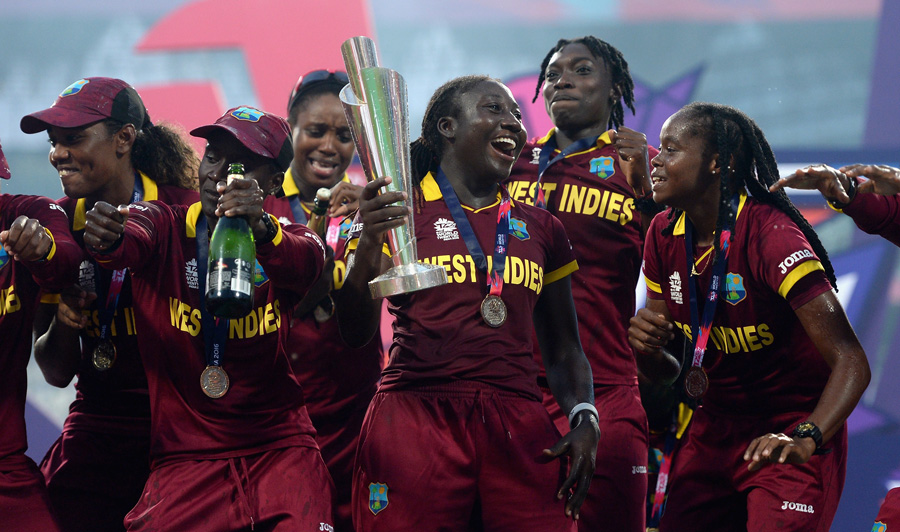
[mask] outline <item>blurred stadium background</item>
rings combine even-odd
[[[875,0],[511,0],[442,2],[435,0],[255,0],[157,0],[153,2],[8,0],[0,2],[0,138],[14,175],[2,192],[61,196],[57,175],[47,161],[46,136],[21,134],[18,125],[21,116],[50,105],[61,90],[80,77],[114,76],[132,83],[143,96],[153,120],[180,123],[186,130],[213,120],[229,108],[243,103],[284,115],[287,98],[298,76],[316,68],[343,68],[338,45],[349,37],[365,34],[376,39],[382,64],[400,72],[408,83],[411,136],[416,137],[427,100],[438,85],[459,74],[482,73],[501,78],[515,90],[530,136],[542,135],[551,127],[540,102],[531,104],[540,61],[558,39],[594,34],[623,51],[636,83],[637,115],[626,117],[626,125],[644,131],[655,146],[662,121],[684,104],[696,100],[726,103],[744,110],[759,123],[776,152],[783,175],[802,164],[867,162],[900,165],[900,56],[900,2]],[[827,209],[818,194],[792,194],[828,248],[839,276],[839,295],[867,351],[873,371],[872,385],[850,420],[851,441],[847,482],[833,532],[868,531],[886,489],[900,484],[900,355],[895,354],[900,316],[900,250],[878,238],[859,233],[850,220]],[[37,462],[57,436],[75,390],[48,387],[33,362],[29,368],[29,453]]]

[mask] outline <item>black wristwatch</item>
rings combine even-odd
[[[257,244],[265,244],[270,242],[274,240],[278,233],[278,228],[272,220],[270,215],[264,212],[262,219],[263,222],[266,227],[267,231],[263,238],[258,240]]]
[[[799,424],[793,431],[791,435],[792,437],[803,438],[812,438],[815,443],[816,449],[814,454],[825,454],[831,450],[821,450],[823,437],[819,428],[813,423],[807,420]]]

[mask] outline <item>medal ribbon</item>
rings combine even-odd
[[[288,196],[288,199],[292,212],[295,223],[306,225],[308,222],[308,217],[302,207],[301,202],[298,195]]]
[[[702,363],[708,341],[716,306],[720,293],[724,288],[724,275],[728,256],[730,251],[731,227],[724,227],[719,236],[719,250],[715,258],[716,263],[714,266],[703,313],[702,323],[699,318],[696,281],[691,274],[693,257],[693,225],[685,213],[685,242],[688,283],[690,298],[691,324],[692,335],[694,340],[692,364],[692,368],[700,368]],[[733,213],[737,213],[740,196],[736,194],[732,198],[731,207]]]
[[[112,271],[112,273],[104,307],[99,311],[100,333],[100,342],[107,339],[116,309],[120,293],[124,283],[127,269],[121,269]],[[134,179],[134,186],[132,196],[132,203],[141,201],[143,197],[143,188],[142,179],[139,173],[135,172]],[[95,271],[99,273],[101,270],[94,261]]]
[[[676,407],[673,412],[672,421],[666,436],[663,452],[663,459],[659,467],[651,516],[647,523],[647,527],[658,527],[666,495],[668,483],[668,479],[672,464],[673,453],[677,439],[677,434],[679,426],[679,409]]]
[[[476,266],[481,272],[488,272],[486,257],[477,239],[459,200],[442,169],[439,169],[436,179],[448,208]],[[491,294],[499,297],[501,293],[503,284],[503,277],[508,247],[508,239],[511,202],[506,189],[500,186],[502,197],[498,213],[495,243],[492,258],[492,268],[488,275],[487,283]]]
[[[209,239],[206,216],[201,211],[196,224],[196,236],[198,277],[200,293],[200,306],[206,362],[208,366],[221,366],[227,337],[228,320],[215,317],[206,309],[205,298],[208,267]]]
[[[572,154],[589,149],[597,144],[599,136],[583,138],[569,145],[553,158],[552,154],[557,148],[556,134],[553,134],[548,140],[541,149],[539,157],[538,172],[538,178],[534,186],[536,190],[535,205],[546,210],[546,205],[544,192],[540,185],[543,176],[545,172],[550,166]]]

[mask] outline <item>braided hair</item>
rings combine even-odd
[[[131,151],[131,165],[160,185],[173,185],[182,189],[197,190],[199,160],[191,145],[185,140],[180,129],[170,125],[148,124],[137,131]],[[111,118],[102,121],[109,135],[113,135],[124,127],[125,123]]]
[[[720,235],[724,226],[733,225],[735,213],[731,209],[731,197],[744,186],[757,201],[772,205],[788,215],[801,230],[824,266],[825,272],[832,285],[836,287],[835,273],[826,251],[812,227],[790,200],[783,189],[775,193],[769,192],[769,187],[779,180],[779,174],[775,157],[762,131],[754,121],[738,109],[725,105],[701,102],[693,102],[680,110],[689,121],[688,131],[691,135],[704,137],[707,155],[717,152],[722,163],[720,184],[721,190],[716,232]],[[671,234],[682,212],[676,208],[669,211],[669,223],[662,234]],[[714,238],[714,252],[718,253],[719,241]]]
[[[635,113],[634,102],[634,83],[629,70],[628,64],[623,55],[618,49],[606,42],[593,36],[586,36],[570,40],[562,39],[550,50],[542,61],[533,101],[534,103],[540,95],[543,84],[546,78],[545,74],[552,56],[570,44],[582,44],[587,47],[596,58],[603,60],[612,79],[612,85],[618,88],[621,92],[622,97],[613,105],[607,127],[612,129],[624,125],[624,114],[623,101],[633,114]]]

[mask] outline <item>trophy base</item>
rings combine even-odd
[[[372,297],[377,299],[399,294],[417,291],[448,284],[445,267],[415,262],[408,264],[396,266],[369,282],[369,287]]]

